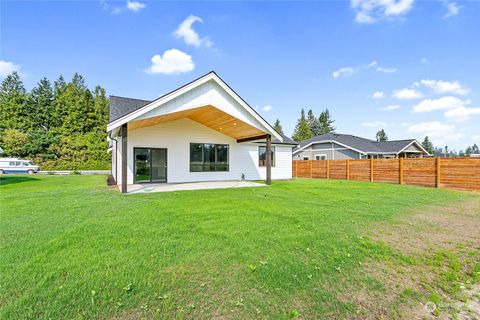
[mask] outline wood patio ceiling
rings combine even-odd
[[[134,130],[139,128],[151,126],[184,118],[190,119],[206,126],[221,133],[236,139],[242,139],[264,135],[264,132],[210,105],[177,112],[176,112],[141,120],[132,121],[128,126],[129,130]]]

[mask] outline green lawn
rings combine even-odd
[[[338,298],[337,291],[345,291],[345,286],[366,286],[371,290],[382,290],[382,284],[370,277],[358,276],[363,262],[376,257],[395,257],[399,255],[385,245],[363,237],[375,224],[388,222],[400,215],[408,215],[414,207],[459,201],[476,195],[452,191],[383,184],[327,180],[302,180],[275,182],[269,187],[211,190],[125,195],[107,187],[104,176],[6,176],[0,178],[1,233],[0,238],[0,319],[115,318],[239,318],[295,318],[348,317],[358,311],[355,302]]]

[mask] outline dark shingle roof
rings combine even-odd
[[[334,132],[316,136],[309,139],[305,140],[299,142],[299,147],[297,150],[314,142],[323,141],[335,141],[366,153],[380,153],[389,152],[396,153],[400,151],[415,140],[416,139],[397,140],[381,142],[360,137],[351,135],[334,133]]]
[[[114,121],[130,113],[141,108],[151,102],[147,100],[135,99],[123,97],[115,96],[110,96],[109,99],[110,104],[109,115],[109,122]]]
[[[375,142],[376,147],[383,152],[393,152],[395,153],[400,151],[409,145],[413,141],[415,141],[415,139],[408,139],[406,140],[396,140],[380,142]]]
[[[283,139],[283,143],[285,144],[298,145],[298,143],[293,140],[289,137],[284,134],[280,133],[280,135],[281,135]]]

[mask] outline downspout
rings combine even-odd
[[[109,137],[110,139],[115,141],[115,165],[116,167],[114,179],[115,179],[115,183],[117,183],[117,178],[118,170],[117,159],[118,145],[118,141],[117,139],[112,137],[111,135],[112,131],[109,132]]]

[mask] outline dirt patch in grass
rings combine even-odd
[[[479,288],[474,283],[480,281],[480,198],[475,198],[439,207],[426,207],[414,213],[397,219],[390,224],[380,224],[372,230],[368,237],[377,243],[392,249],[392,255],[383,255],[366,262],[356,275],[362,285],[354,288],[345,286],[350,289],[338,294],[338,300],[353,302],[357,309],[349,315],[350,319],[466,319],[463,306],[476,303],[475,297],[480,296],[480,292],[471,293],[472,288]],[[369,287],[378,281],[378,285],[375,289]]]
[[[424,253],[429,250],[442,249],[452,249],[460,243],[471,243],[475,248],[480,249],[480,198],[474,198],[452,204],[445,205],[440,207],[432,206],[426,207],[412,215],[404,216],[391,224],[378,226],[370,236],[375,240],[384,242],[389,246],[405,254],[413,254]]]

